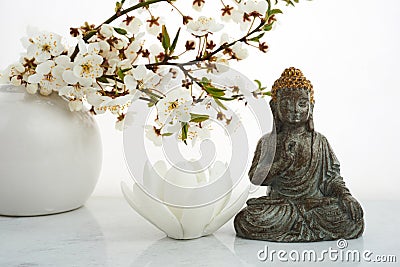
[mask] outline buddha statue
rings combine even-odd
[[[269,191],[266,196],[249,199],[246,207],[237,214],[234,220],[234,225],[237,235],[242,238],[283,242],[304,242],[341,239],[351,239],[360,237],[364,231],[363,211],[360,204],[351,194],[340,175],[340,165],[326,138],[314,130],[313,119],[314,96],[312,84],[305,78],[300,70],[288,67],[274,84],[271,92],[272,98],[270,105],[273,114],[276,133],[276,139],[271,143],[272,133],[264,135],[258,142],[249,174],[250,181],[254,184],[264,186],[269,186]],[[275,155],[268,165],[265,159],[271,149],[272,144],[275,149]]]

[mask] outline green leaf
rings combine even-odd
[[[220,106],[222,109],[227,110],[227,109],[222,103],[219,99],[215,98],[214,97],[215,102],[219,105],[217,106]]]
[[[202,85],[210,85],[210,80],[207,78],[205,77],[204,76],[200,82]]]
[[[102,76],[103,77],[96,78],[97,81],[101,83],[109,83],[108,79],[106,77]]]
[[[262,85],[260,81],[256,79],[257,80],[253,80],[257,83],[258,87],[259,90],[262,86]]]
[[[224,89],[220,89],[213,86],[211,84],[210,80],[209,80],[205,77],[204,76],[200,82],[199,82],[202,86],[202,87],[207,93],[209,95],[214,97],[219,96],[224,96],[226,90]]]
[[[97,33],[97,30],[92,30],[85,33],[87,34],[84,34],[84,38],[83,39],[87,41],[88,40],[92,37]]]
[[[209,115],[204,114],[200,114],[190,113],[191,117],[190,123],[191,122],[199,123],[205,121],[209,119]]]
[[[260,39],[264,36],[265,32],[262,33],[257,36],[250,39],[249,40],[249,41],[258,42],[259,42]]]
[[[267,91],[269,92],[264,92],[263,95],[272,96],[272,95],[271,91]]]
[[[170,47],[170,38],[167,30],[165,25],[163,25],[162,28],[162,45],[165,51],[166,53]]]
[[[169,136],[172,136],[174,134],[172,133],[163,133],[162,136],[167,136],[165,137]]]
[[[295,4],[293,4],[295,3],[299,3],[299,0],[292,0],[295,2],[294,3],[291,1],[291,0],[286,0],[284,1],[288,4],[286,5],[290,5],[295,6]]]
[[[231,101],[237,99],[232,97],[230,98],[219,96],[217,96],[213,98],[215,98],[220,99],[218,100]]]
[[[127,31],[125,29],[119,28],[114,27],[114,29],[118,34],[125,35],[127,34]]]
[[[121,69],[118,69],[117,73],[118,77],[122,80],[124,80],[125,75]]]
[[[188,130],[189,126],[187,122],[185,122],[181,124],[182,126],[182,132],[181,139],[186,145],[187,143],[186,141],[187,139]]]
[[[121,69],[122,73],[124,73],[131,70],[133,68],[127,68],[125,69]]]
[[[115,5],[115,11],[116,13],[120,11],[122,7],[122,3],[121,3],[117,1]]]
[[[207,93],[212,96],[224,96],[226,90],[213,87],[209,86],[205,86],[204,88]]]
[[[268,31],[272,30],[273,24],[274,23],[270,23],[270,24],[265,25],[263,28],[264,31]]]
[[[170,53],[174,52],[174,51],[176,47],[180,32],[181,28],[179,28],[175,36],[171,46],[170,47]]]
[[[279,9],[271,9],[273,10],[268,10],[268,17],[272,17],[270,16],[277,14],[282,14],[283,12]]]

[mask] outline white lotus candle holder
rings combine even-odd
[[[249,186],[236,198],[232,200],[233,194],[228,193],[218,200],[200,207],[177,207],[165,204],[165,199],[173,197],[165,195],[164,186],[166,181],[178,185],[188,187],[193,187],[200,186],[208,182],[215,181],[226,168],[222,162],[216,162],[213,167],[198,173],[185,173],[174,168],[167,169],[165,162],[159,161],[151,167],[148,162],[144,169],[144,189],[135,182],[131,191],[124,181],[121,185],[123,193],[127,201],[134,210],[170,237],[176,239],[192,239],[212,234],[232,218],[242,207],[247,199],[249,192]],[[227,180],[225,185],[232,189],[232,184],[231,180]],[[156,174],[164,178],[163,183],[156,179]],[[155,196],[151,196],[146,192],[157,192]],[[187,193],[184,197],[188,199],[192,196]],[[227,203],[232,203],[228,207]]]

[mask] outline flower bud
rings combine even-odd
[[[29,94],[34,94],[36,93],[38,89],[38,85],[36,84],[27,84],[26,89]]]

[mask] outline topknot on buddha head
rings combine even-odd
[[[271,91],[272,97],[272,101],[276,101],[277,96],[277,92],[284,89],[294,90],[295,89],[304,89],[309,91],[310,93],[310,101],[313,105],[314,101],[314,94],[313,87],[310,81],[306,79],[301,71],[301,70],[291,67],[289,68],[285,69],[281,76],[278,80],[276,80],[273,86]]]

